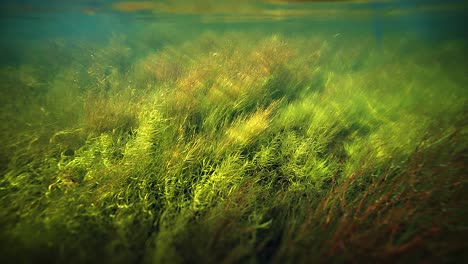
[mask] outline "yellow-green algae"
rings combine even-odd
[[[373,47],[372,39],[352,38],[345,40],[324,34],[312,38],[241,33],[222,33],[208,32],[188,42],[178,41],[137,55],[124,37],[114,36],[106,46],[83,45],[61,51],[70,59],[58,56],[56,49],[42,51],[47,64],[32,61],[16,67],[1,68],[1,180],[0,187],[1,259],[26,263],[45,261],[49,263],[277,263],[383,261],[455,261],[466,257],[466,193],[467,107],[466,46],[454,41],[431,46],[411,38],[391,38],[381,47]]]

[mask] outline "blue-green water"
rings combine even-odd
[[[468,8],[464,0],[454,0],[446,1],[434,0],[342,1],[231,1],[227,0],[219,2],[207,0],[203,1],[126,1],[107,0],[97,1],[56,1],[52,0],[42,1],[26,0],[20,1],[6,0],[1,3],[0,15],[1,31],[2,62],[17,61],[30,42],[37,40],[41,41],[53,39],[71,39],[75,42],[82,41],[106,41],[112,34],[121,33],[131,36],[136,32],[152,33],[147,30],[148,26],[156,24],[166,26],[169,33],[194,35],[209,30],[229,31],[234,30],[248,31],[256,29],[266,32],[279,33],[313,34],[319,32],[327,32],[331,34],[352,35],[362,34],[372,35],[378,46],[388,34],[406,35],[410,34],[429,41],[437,41],[451,39],[465,40],[468,36],[466,13]]]
[[[458,38],[463,39],[467,37],[466,21],[467,4],[460,0],[440,1],[434,0],[349,1],[220,1],[120,1],[111,0],[105,1],[51,1],[12,1],[4,0],[0,11],[2,42],[8,44],[12,41],[26,41],[30,39],[61,38],[74,38],[87,41],[107,39],[112,33],[120,32],[129,33],[143,29],[151,24],[169,24],[168,31],[178,26],[183,31],[201,31],[212,28],[227,30],[244,30],[257,27],[274,32],[299,32],[310,33],[318,31],[327,31],[345,34],[352,34],[356,32],[373,34],[379,42],[387,33],[409,33],[432,39]]]

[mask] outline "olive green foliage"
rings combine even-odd
[[[391,38],[381,47],[374,47],[371,40],[332,37],[325,34],[314,37],[208,32],[185,41],[167,42],[156,48],[122,36],[113,36],[105,46],[86,44],[68,47],[61,41],[42,52],[43,61],[25,60],[24,65],[1,68],[0,200],[1,258],[19,262],[44,261],[51,263],[251,263],[348,262],[385,260],[453,261],[466,257],[466,218],[468,205],[462,195],[467,191],[466,169],[467,129],[466,51],[463,43],[447,42],[430,46],[417,40]],[[52,60],[61,66],[49,70],[43,60]],[[56,45],[66,58],[58,58]]]

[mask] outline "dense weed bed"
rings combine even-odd
[[[81,263],[98,262],[121,263],[262,263],[406,261],[451,262],[466,258],[467,190],[466,169],[467,131],[466,47],[456,42],[427,45],[416,40],[391,38],[381,47],[375,47],[370,39],[342,39],[320,35],[313,38],[255,34],[210,32],[187,41],[179,41],[154,48],[139,46],[131,40],[115,36],[104,46],[89,44],[43,48],[39,60],[27,59],[23,64],[1,68],[0,201],[1,258],[18,262]]]

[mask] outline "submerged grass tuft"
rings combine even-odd
[[[390,41],[378,50],[353,38],[343,47],[336,38],[320,36],[314,38],[209,32],[188,41],[167,42],[160,50],[141,43],[131,45],[148,49],[136,54],[128,46],[133,41],[121,36],[113,36],[105,46],[72,47],[67,54],[77,62],[61,61],[63,67],[48,70],[33,60],[17,67],[0,68],[2,78],[0,152],[0,215],[1,259],[18,262],[81,263],[99,262],[118,263],[251,263],[414,261],[454,262],[466,258],[465,225],[468,205],[463,197],[466,190],[467,111],[466,66],[444,58],[454,58],[465,52],[463,44],[442,44],[440,50],[416,41]],[[417,48],[412,55],[403,52],[411,45]]]

